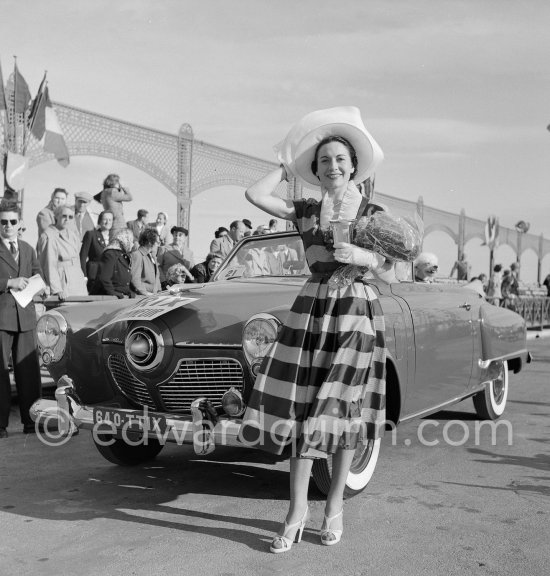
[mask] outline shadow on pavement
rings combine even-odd
[[[97,452],[88,434],[83,433],[64,446],[46,446],[35,436],[17,432],[18,411],[13,408],[10,420],[14,431],[0,446],[3,452],[0,467],[0,508],[2,512],[24,516],[27,522],[36,519],[75,521],[111,519],[213,536],[244,544],[254,550],[265,551],[267,539],[278,529],[288,500],[288,467],[283,470],[274,468],[286,459],[260,451],[221,447],[203,459],[195,456],[192,447],[168,444],[154,460],[137,466],[123,467],[107,463]],[[250,511],[251,507],[242,505],[242,499],[280,501],[272,519],[248,517],[241,510]],[[235,513],[219,514],[220,497],[235,500],[237,508],[225,507]],[[323,500],[312,483],[311,500]]]

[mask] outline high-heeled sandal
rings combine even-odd
[[[283,553],[289,551],[294,543],[299,543],[301,540],[305,525],[308,519],[309,513],[309,509],[307,508],[301,520],[292,524],[287,524],[286,519],[284,525],[284,530],[283,535],[276,535],[271,542],[270,552],[275,553]]]
[[[343,529],[333,529],[330,527],[332,522],[339,517],[343,515],[343,508],[339,513],[331,517],[324,516],[323,525],[320,532],[321,543],[328,546],[336,544],[341,540]]]

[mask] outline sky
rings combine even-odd
[[[385,158],[376,175],[376,189],[383,193],[414,201],[421,195],[426,205],[484,220],[494,213],[503,226],[512,227],[520,219],[530,223],[530,232],[550,239],[550,97],[549,37],[550,3],[545,0],[415,0],[338,0],[277,0],[49,0],[47,6],[37,1],[1,0],[0,57],[5,80],[13,67],[13,54],[34,95],[46,69],[52,100],[175,134],[183,123],[191,124],[196,139],[275,162],[273,147],[299,118],[313,110],[342,105],[358,105],[366,126],[384,150]],[[124,211],[130,220],[139,208],[167,211],[175,224],[176,200],[162,185],[133,167],[105,159],[75,156],[66,170],[53,161],[30,169],[26,179],[24,215],[29,242],[36,240],[34,218],[55,186],[65,186],[72,193],[82,190],[98,192],[105,174],[117,171],[136,198]],[[242,188],[224,186],[196,195],[191,208],[190,245],[199,261],[206,253],[215,228],[246,216],[256,225],[270,219],[245,201]],[[443,273],[450,269],[457,252],[451,238],[439,232],[426,236],[424,248],[438,253]],[[488,271],[488,252],[476,239],[465,247],[474,274]],[[530,250],[522,259],[523,280],[536,280],[536,255]],[[495,258],[506,266],[516,258],[511,248],[500,246]],[[550,272],[549,255],[542,263],[543,277]]]

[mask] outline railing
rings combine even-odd
[[[537,328],[541,330],[546,326],[550,325],[550,297],[531,297],[521,296],[515,300],[516,311],[525,319],[528,328]]]

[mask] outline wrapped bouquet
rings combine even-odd
[[[365,262],[360,265],[354,264],[349,264],[340,268],[334,272],[329,282],[332,287],[340,287],[348,285],[357,278],[362,277],[370,270],[381,270],[387,272],[395,261],[411,262],[418,256],[421,251],[423,232],[423,225],[417,214],[414,219],[397,217],[383,211],[378,211],[370,215],[364,216],[352,222],[344,221],[332,225],[332,241],[347,242],[370,251],[370,260],[367,253],[362,256]],[[344,232],[349,225],[349,240],[337,238]]]
[[[354,226],[352,243],[363,248],[373,251],[392,261],[401,261],[412,262],[421,252],[423,232],[423,224],[416,213],[414,219],[406,217],[397,217],[381,210],[369,216],[364,216],[359,219]]]

